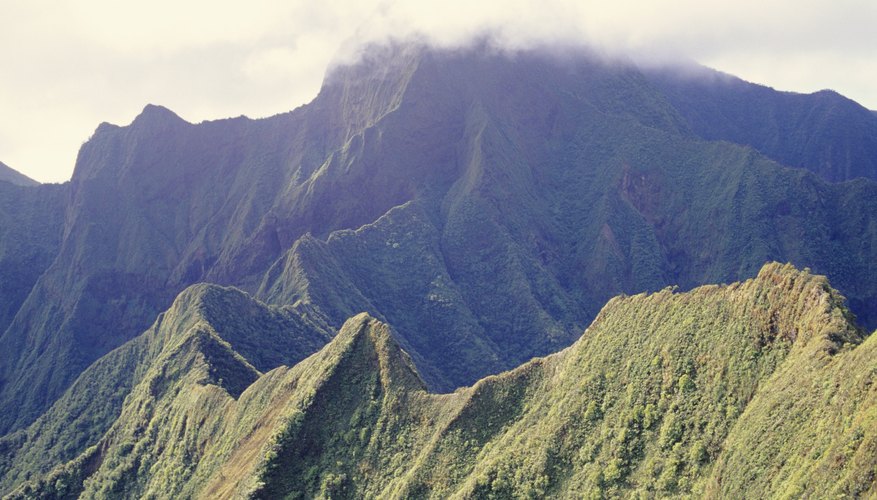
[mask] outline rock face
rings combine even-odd
[[[236,350],[242,340],[262,337],[224,334],[275,326],[286,339],[307,339],[306,329],[235,291],[202,286],[186,291],[150,331],[99,361],[96,368],[137,348],[150,352],[114,422],[94,445],[39,480],[19,485],[10,498],[57,497],[103,498],[163,496],[213,498],[449,498],[695,495],[699,497],[802,496],[867,496],[876,492],[874,477],[877,403],[871,382],[877,362],[876,337],[863,338],[839,294],[823,278],[780,264],[768,264],[752,280],[723,286],[707,285],[682,294],[669,290],[612,299],[576,343],[565,350],[448,394],[430,394],[388,326],[364,313],[349,319],[328,345],[300,363],[264,373],[251,362],[268,346],[248,346],[248,356]],[[234,318],[235,328],[221,330],[212,314],[199,313],[206,304],[217,306],[222,318]],[[77,383],[64,398],[86,387]]]
[[[793,97],[759,88],[758,97],[733,108],[758,115],[762,101],[776,100],[770,139],[738,135],[751,123],[698,109],[697,101],[725,110],[722,85],[674,83],[628,64],[578,54],[561,58],[531,51],[509,58],[477,49],[447,52],[409,46],[374,49],[360,63],[331,72],[313,103],[261,121],[238,118],[191,125],[163,107],[149,106],[127,127],[102,124],[80,151],[72,181],[61,186],[19,187],[0,182],[0,274],[29,270],[0,286],[0,434],[31,426],[97,360],[142,333],[182,290],[199,281],[235,286],[274,306],[284,305],[323,334],[335,331],[361,310],[388,324],[430,388],[446,391],[570,345],[613,295],[750,278],[769,260],[788,261],[826,275],[848,296],[851,308],[868,328],[877,325],[877,188],[873,166],[837,151],[869,151],[875,117],[823,94]],[[826,131],[838,122],[862,124],[839,144]],[[809,131],[803,139],[775,141],[772,136],[797,125]]]

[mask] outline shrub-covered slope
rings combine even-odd
[[[53,495],[63,486],[86,497],[170,495],[204,497],[458,498],[677,495],[752,497],[874,493],[874,360],[873,337],[864,338],[826,279],[784,265],[768,264],[750,281],[721,286],[705,286],[682,294],[671,290],[612,299],[574,346],[449,394],[429,394],[387,326],[363,314],[349,320],[326,348],[291,368],[279,368],[261,376],[239,355],[198,327],[163,349],[125,403],[120,416],[98,445],[43,479],[21,486],[11,497]],[[240,392],[229,389],[229,381],[256,380]]]
[[[315,101],[294,111],[261,120],[238,118],[191,125],[164,108],[150,105],[127,127],[102,124],[80,152],[72,181],[60,187],[0,189],[0,206],[32,206],[45,189],[57,189],[57,201],[40,233],[0,239],[0,248],[33,238],[35,249],[14,250],[16,255],[40,256],[10,291],[0,290],[0,407],[0,434],[29,426],[97,359],[139,334],[187,286],[202,281],[237,286],[274,305],[294,305],[314,321],[337,330],[350,315],[364,310],[391,325],[431,388],[448,390],[571,344],[611,296],[679,285],[686,289],[708,282],[729,282],[750,277],[768,260],[789,261],[829,276],[865,325],[877,327],[877,184],[867,179],[831,184],[804,170],[784,168],[750,146],[708,141],[692,132],[691,117],[669,92],[633,66],[576,53],[562,58],[530,51],[510,57],[477,48],[454,52],[404,46],[367,51],[363,62],[331,71]],[[28,231],[15,210],[0,216],[0,234]],[[817,126],[809,145],[834,152],[836,143]],[[810,127],[820,113],[779,119],[784,127]],[[865,150],[872,136],[850,136],[849,147]],[[0,259],[0,273],[22,268],[19,256],[7,266]],[[802,108],[811,105],[815,97],[802,97]]]

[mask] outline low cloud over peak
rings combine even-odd
[[[73,4],[38,1],[0,5],[0,14],[7,22],[0,39],[10,50],[0,53],[5,75],[0,84],[0,155],[40,181],[60,181],[69,177],[79,145],[100,122],[128,123],[148,101],[165,105],[190,121],[240,115],[265,116],[291,109],[315,96],[330,61],[351,61],[365,44],[414,38],[439,47],[460,47],[488,36],[498,49],[511,51],[534,47],[590,47],[610,55],[625,54],[641,62],[691,59],[743,78],[782,89],[808,92],[828,87],[876,109],[877,39],[872,30],[877,21],[877,3],[852,0],[820,1],[803,4],[789,0],[766,3],[746,0],[718,5],[694,0],[607,3],[588,0],[508,0],[501,2],[386,0],[329,0],[322,2],[255,0],[249,3],[196,1],[183,3],[160,0],[139,6],[103,0],[87,0]]]

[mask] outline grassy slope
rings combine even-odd
[[[490,497],[562,495],[710,494],[718,476],[730,495],[780,493],[788,486],[777,478],[805,473],[801,463],[767,460],[762,469],[776,482],[746,483],[747,476],[760,470],[723,465],[753,456],[731,445],[745,435],[764,436],[771,423],[751,422],[751,417],[765,411],[762,400],[785,401],[787,414],[768,411],[773,421],[787,422],[783,429],[760,443],[789,453],[808,440],[798,434],[813,430],[786,418],[793,413],[830,427],[832,412],[815,404],[787,405],[790,400],[776,393],[778,386],[794,385],[787,377],[801,366],[817,366],[812,379],[830,386],[832,377],[826,365],[845,366],[853,372],[870,365],[868,343],[857,347],[861,339],[839,297],[823,278],[778,265],[768,265],[753,280],[724,287],[708,286],[680,295],[669,291],[612,300],[576,344],[559,354],[535,361],[450,395],[434,396],[416,392],[384,399],[384,409],[365,433],[358,426],[358,412],[320,413],[321,426],[310,431],[298,429],[279,446],[278,457],[266,467],[264,492],[288,494],[294,488],[306,497],[327,493],[352,497]],[[805,492],[822,491],[841,477],[852,477],[850,488],[871,489],[874,478],[861,473],[873,465],[873,456],[857,445],[873,441],[873,430],[860,424],[851,434],[859,438],[847,452],[859,461],[834,461],[835,467],[803,487]],[[334,392],[333,408],[350,407],[352,398],[359,412],[366,412],[369,391]],[[848,400],[860,401],[860,412],[870,411],[867,384],[839,384]],[[833,459],[827,449],[846,442],[840,435],[837,441],[825,437],[813,453],[814,462]],[[768,450],[759,457],[773,457],[777,450]],[[406,402],[401,408],[389,402],[402,399]]]
[[[767,385],[756,396],[736,424],[710,477],[706,491],[712,495],[753,497],[764,491],[771,491],[784,498],[807,496],[818,498],[865,498],[877,495],[877,474],[874,467],[877,454],[877,389],[873,386],[877,370],[877,336],[871,335],[853,350],[832,356],[826,355],[836,348],[830,341],[817,342],[783,365]],[[832,339],[843,333],[843,325],[836,325],[829,335]]]
[[[221,498],[245,494],[258,498],[457,497],[461,498],[652,495],[761,496],[866,492],[873,489],[874,445],[873,338],[864,339],[825,278],[772,263],[751,280],[726,286],[705,286],[686,293],[663,292],[612,299],[577,343],[565,350],[447,395],[429,394],[385,325],[362,314],[350,320],[326,348],[292,368],[278,368],[260,377],[236,397],[209,375],[212,365],[221,365],[239,381],[258,376],[237,353],[196,343],[206,335],[194,332],[164,351],[132,394],[119,418],[97,447],[40,482],[18,491],[23,495],[47,494],[60,478],[84,480],[85,497],[113,494],[134,497],[171,494]]]
[[[636,492],[671,494],[700,493],[713,461],[723,456],[724,440],[733,438],[734,422],[758,393],[770,394],[771,377],[778,367],[791,366],[810,356],[823,356],[841,342],[855,342],[860,339],[840,306],[840,297],[827,289],[824,279],[769,265],[754,281],[728,287],[705,287],[686,294],[661,293],[613,300],[607,305],[579,342],[564,352],[475,385],[469,401],[448,428],[440,430],[433,448],[421,457],[395,491],[401,495],[484,497],[605,494],[627,496]]]

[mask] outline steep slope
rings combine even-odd
[[[159,106],[149,106],[126,128],[103,123],[81,150],[72,181],[59,188],[63,205],[59,241],[45,247],[47,266],[23,280],[8,308],[8,325],[0,336],[0,434],[26,427],[51,406],[93,361],[138,335],[186,287],[201,280],[237,286],[274,305],[294,304],[316,322],[338,329],[350,315],[364,310],[390,324],[431,388],[448,390],[570,344],[611,296],[679,285],[685,289],[709,282],[728,282],[753,276],[766,260],[783,260],[827,274],[846,295],[864,325],[877,326],[877,184],[869,180],[830,184],[803,170],[785,168],[749,147],[698,138],[682,105],[636,67],[577,53],[561,57],[530,51],[509,57],[478,48],[452,52],[407,45],[371,50],[361,63],[332,71],[315,101],[289,113],[261,120],[238,118],[191,125]],[[863,151],[872,136],[851,136]],[[829,139],[812,142],[828,152],[835,142]]]
[[[21,186],[35,186],[40,184],[40,183],[24,175],[1,162],[0,163],[0,182],[4,181],[13,184]]]
[[[809,95],[788,92],[779,92],[767,87],[749,83],[729,75],[698,67],[647,72],[698,136],[710,140],[722,140],[751,146],[778,162],[788,166],[805,168],[832,182],[838,182],[861,177],[877,179],[877,115],[851,100],[828,89]]]
[[[42,274],[51,263],[60,246],[64,211],[64,192],[62,186],[48,185],[25,187],[0,182],[0,335],[4,332]]]
[[[212,367],[255,374],[233,350],[208,356],[207,338],[194,327],[185,340],[167,346],[126,402],[119,418],[98,445],[41,480],[22,486],[11,498],[82,492],[82,497],[170,495],[204,497],[454,498],[690,495],[716,497],[874,493],[873,417],[877,401],[870,380],[875,364],[872,336],[864,340],[838,295],[822,277],[769,263],[751,280],[726,286],[707,286],[681,294],[671,290],[613,299],[573,347],[447,395],[427,394],[408,357],[397,346],[387,326],[363,314],[351,319],[325,349],[292,368],[280,368],[263,375],[236,396],[221,387]]]
[[[189,494],[204,487],[205,481],[213,476],[234,478],[222,488],[248,488],[257,464],[264,458],[265,445],[277,430],[311,407],[318,391],[333,379],[338,386],[338,372],[365,353],[373,355],[361,367],[369,374],[378,368],[366,317],[362,316],[350,321],[325,349],[291,368],[281,367],[262,376],[253,383],[259,372],[227,343],[219,341],[206,323],[198,322],[163,345],[126,400],[118,418],[98,444],[36,485],[25,485],[11,496],[72,495],[86,497],[121,496],[140,497],[161,492],[161,496]],[[251,386],[242,392],[229,390],[221,385],[228,382]],[[391,356],[395,366],[403,354],[395,348]],[[382,327],[386,341],[390,342],[386,327]],[[399,367],[384,366],[388,371],[397,371]]]
[[[29,427],[0,439],[0,491],[5,491],[29,477],[46,473],[55,464],[71,460],[99,441],[120,416],[123,407],[135,388],[148,383],[151,391],[159,391],[156,372],[168,377],[166,364],[192,362],[187,356],[202,356],[198,362],[207,363],[204,376],[235,397],[261,373],[282,365],[293,365],[322,347],[331,337],[320,327],[303,321],[292,310],[265,306],[238,290],[202,284],[187,288],[146,332],[103,357],[87,369],[49,410]],[[189,364],[175,367],[187,372]]]

